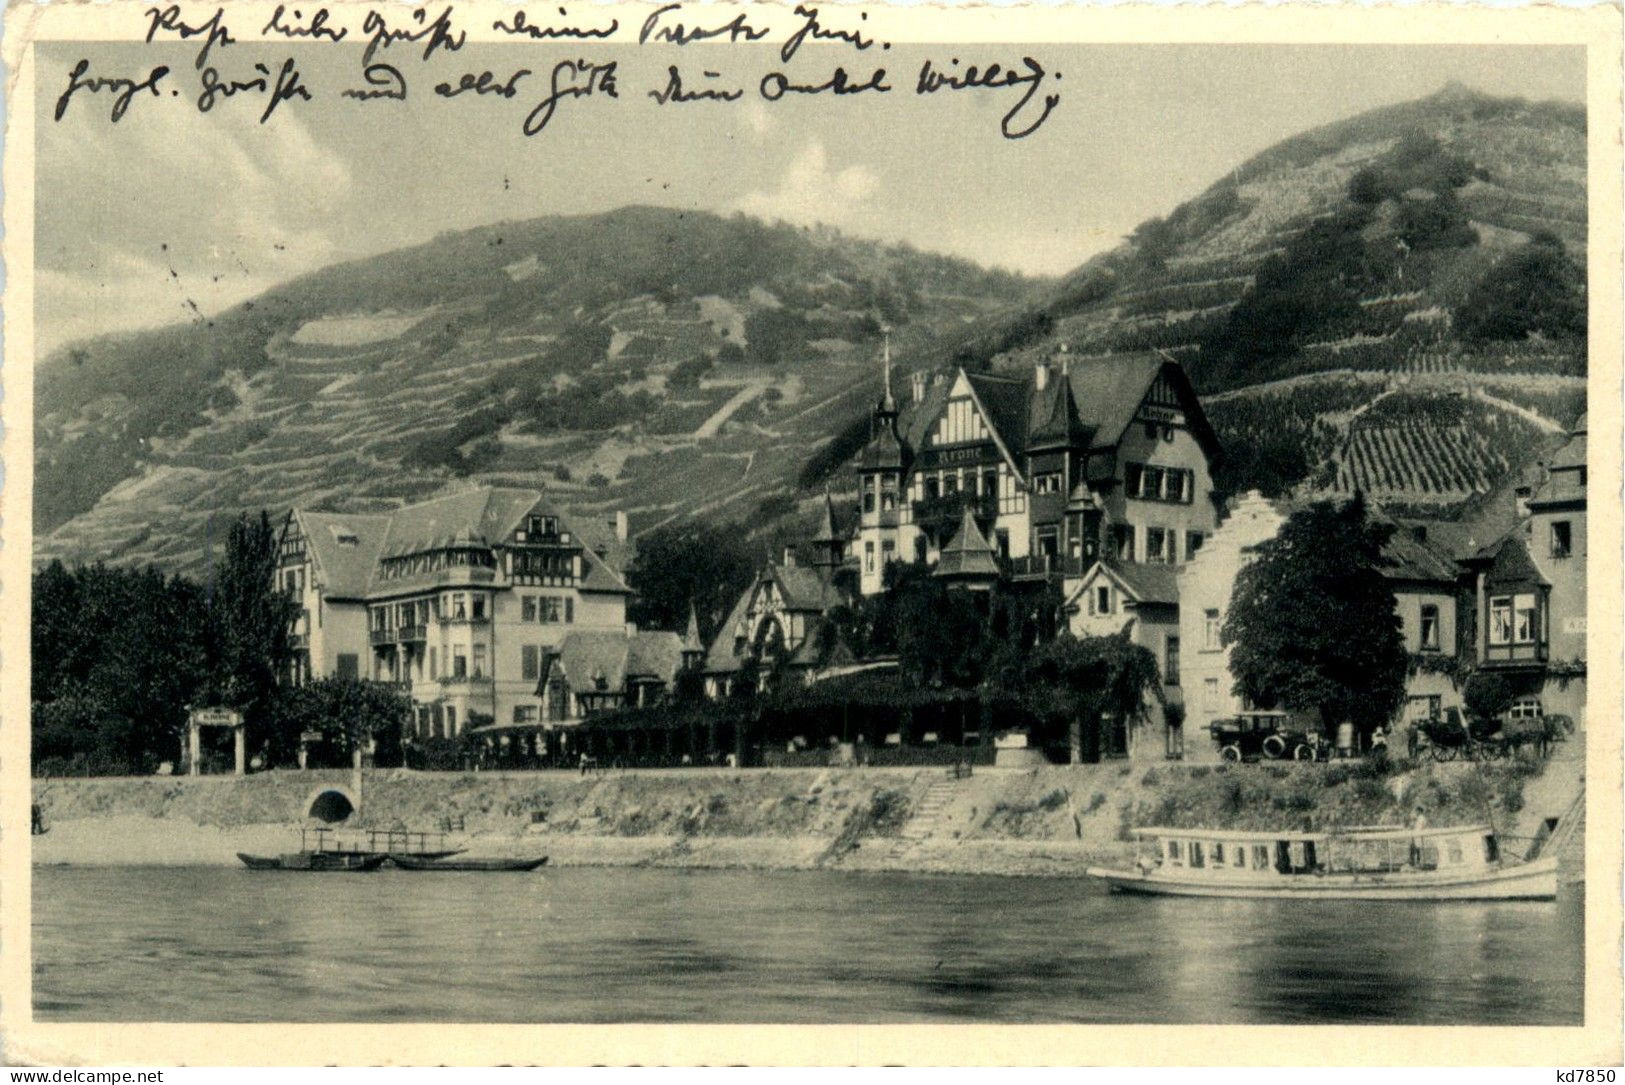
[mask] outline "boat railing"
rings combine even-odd
[[[418,855],[447,850],[445,832],[415,831],[400,829],[366,830],[339,830],[322,827],[301,829],[301,851],[334,854],[369,855],[386,854]]]

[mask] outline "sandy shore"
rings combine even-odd
[[[907,871],[1015,876],[1080,876],[1098,854],[1079,845],[1058,841],[971,841],[906,843],[886,838],[871,838],[837,857],[830,852],[830,840],[814,836],[762,837],[686,837],[674,835],[620,836],[572,834],[469,833],[454,836],[447,842],[471,855],[548,855],[551,866],[570,867],[646,866],[683,869]],[[237,852],[268,856],[299,849],[299,828],[269,823],[223,828],[170,819],[123,816],[59,821],[46,834],[32,839],[35,866],[237,866]]]

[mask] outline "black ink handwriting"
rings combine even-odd
[[[489,69],[478,74],[464,73],[456,85],[444,81],[435,87],[435,94],[448,99],[466,93],[472,93],[478,96],[494,94],[510,100],[517,95],[517,83],[532,72],[528,69],[518,69],[504,82],[499,82]]]
[[[211,49],[217,44],[223,47],[235,43],[223,20],[223,8],[218,8],[210,18],[201,24],[189,25],[182,20],[180,7],[174,4],[161,9],[156,7],[148,9],[143,13],[150,19],[145,41],[151,43],[160,31],[175,33],[182,41],[206,34],[205,41],[196,58],[195,67],[200,70],[205,66]]]
[[[589,96],[600,93],[611,98],[619,98],[616,74],[617,62],[597,64],[585,59],[559,62],[552,70],[549,95],[536,105],[524,121],[522,130],[527,137],[536,135],[546,128],[561,101],[572,98]]]
[[[671,65],[668,69],[669,74],[666,86],[660,90],[652,90],[647,93],[657,104],[664,105],[671,102],[684,103],[698,101],[735,101],[742,97],[743,91],[739,89],[721,89],[705,88],[693,91],[684,89],[680,72],[677,66]],[[720,78],[720,73],[707,70],[702,72],[703,76],[708,79]]]
[[[71,71],[67,88],[58,99],[54,112],[54,120],[59,122],[63,117],[72,96],[81,89],[90,93],[113,92],[115,96],[110,118],[116,124],[123,116],[137,92],[147,90],[155,97],[159,96],[159,83],[170,70],[166,65],[155,66],[143,80],[118,77],[102,77],[84,78],[90,63],[88,59],[81,59]]]
[[[512,21],[507,23],[500,19],[493,22],[493,29],[512,35],[527,37],[533,40],[545,40],[565,38],[574,39],[604,39],[613,35],[619,28],[619,21],[613,18],[607,27],[580,27],[568,25],[553,26],[532,24],[528,20],[527,14],[523,9],[514,14]],[[559,7],[559,15],[567,18],[568,14],[565,8]]]
[[[818,22],[818,8],[799,4],[794,8],[794,13],[805,21],[783,44],[780,51],[781,61],[787,63],[793,58],[803,43],[808,40],[832,40],[844,42],[861,51],[870,48],[874,40],[866,38],[859,32],[825,28]],[[860,19],[867,19],[867,14],[860,14]]]
[[[197,101],[198,111],[207,113],[220,101],[245,92],[269,94],[269,98],[258,123],[265,124],[280,104],[296,97],[306,101],[312,100],[310,92],[300,81],[299,74],[292,58],[286,58],[274,76],[264,63],[255,63],[254,68],[260,75],[246,80],[222,79],[214,67],[205,68],[200,77],[202,89]]]
[[[289,38],[306,38],[336,42],[342,41],[348,36],[349,27],[341,27],[336,30],[326,25],[330,14],[326,8],[317,10],[307,24],[300,25],[304,17],[298,9],[293,12],[294,24],[290,25],[283,21],[286,9],[279,3],[270,20],[262,30],[263,34],[277,33]]]
[[[364,69],[363,75],[368,86],[376,89],[347,89],[341,92],[341,96],[360,101],[366,101],[378,99],[395,100],[405,100],[407,96],[407,89],[404,77],[398,69],[391,65],[383,63],[372,63]]]
[[[451,9],[448,5],[432,22],[424,23],[427,16],[425,9],[414,9],[411,19],[418,25],[418,29],[392,29],[386,18],[376,10],[369,10],[363,24],[362,33],[372,36],[362,57],[362,65],[370,64],[377,50],[399,42],[416,42],[428,39],[421,58],[426,60],[439,48],[454,51],[461,49],[467,35],[462,31],[453,31],[451,19]]]
[[[651,40],[678,45],[686,45],[693,42],[724,38],[731,43],[756,41],[768,35],[769,30],[755,27],[746,21],[744,14],[737,15],[726,23],[712,27],[689,27],[680,22],[669,25],[660,25],[662,16],[682,10],[679,3],[669,3],[658,8],[646,18],[639,33],[638,44],[645,44]]]
[[[892,91],[892,87],[885,83],[886,69],[876,69],[871,77],[865,82],[853,82],[843,67],[837,67],[829,79],[821,83],[809,84],[793,82],[781,72],[771,72],[762,78],[759,87],[760,96],[767,101],[778,101],[787,94],[814,95],[828,93],[840,96],[871,92],[884,93]]]
[[[962,72],[939,71],[928,58],[921,68],[916,87],[916,94],[930,94],[939,90],[998,89],[1025,85],[1026,92],[1001,119],[1001,133],[1008,139],[1020,139],[1033,133],[1044,123],[1060,101],[1060,93],[1046,95],[1041,113],[1025,127],[1012,127],[1017,117],[1032,99],[1048,74],[1039,62],[1029,56],[1021,58],[1027,69],[1025,73],[1003,67],[996,63],[980,68],[974,65],[967,66]],[[1058,81],[1062,76],[1057,71],[1052,77]],[[952,57],[951,64],[957,66],[960,61]]]

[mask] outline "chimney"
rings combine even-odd
[[[912,400],[916,404],[921,403],[925,397],[926,383],[926,373],[921,370],[915,370],[911,375]]]
[[[1040,392],[1044,391],[1047,387],[1050,374],[1050,368],[1048,362],[1042,361],[1035,364],[1035,389]]]
[[[794,545],[785,545],[783,552],[783,557],[782,564],[786,567],[793,568],[797,566],[797,560]]]
[[[626,511],[615,511],[607,518],[606,523],[613,533],[617,541],[625,543],[628,537],[628,519]]]

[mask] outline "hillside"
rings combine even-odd
[[[1359,485],[1394,503],[1447,513],[1544,449],[1584,409],[1585,118],[1580,107],[1491,98],[1452,85],[1426,99],[1377,110],[1286,140],[1240,166],[1167,217],[1143,223],[1120,247],[1084,265],[1026,305],[1014,307],[933,343],[928,355],[979,368],[1023,368],[1065,343],[1074,354],[1096,356],[1156,349],[1181,359],[1204,394],[1228,456],[1218,482],[1231,491],[1256,485],[1273,495],[1300,485],[1344,493]],[[1362,410],[1383,395],[1384,410]]]
[[[750,517],[765,500],[782,502],[805,456],[877,385],[880,321],[891,324],[900,347],[1010,303],[1030,290],[1031,282],[947,258],[845,238],[836,233],[653,208],[626,208],[605,215],[499,224],[307,275],[208,321],[74,345],[41,364],[36,395],[36,556],[197,567],[211,538],[210,519],[245,507],[384,508],[471,481],[545,486],[571,508],[627,508],[641,527],[699,507]]]
[[[1585,117],[1578,107],[1496,99],[1451,87],[1420,101],[1380,109],[1287,140],[1236,168],[1203,193],[1058,281],[1028,281],[952,259],[743,218],[645,208],[490,226],[304,276],[208,321],[74,345],[40,365],[36,395],[36,556],[198,567],[223,518],[243,507],[381,509],[473,481],[547,487],[569,508],[629,510],[636,530],[692,514],[768,527],[813,498],[861,444],[878,378],[879,324],[890,324],[899,369],[1022,369],[1065,344],[1075,356],[1160,349],[1184,361],[1203,395],[1226,453],[1215,478],[1222,490],[1368,492],[1397,514],[1449,517],[1504,491],[1516,471],[1554,446],[1585,407]]]

